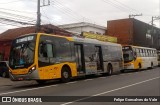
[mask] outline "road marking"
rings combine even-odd
[[[147,82],[158,79],[160,78],[160,76],[158,77],[157,77],[146,80],[139,82],[129,85],[118,88],[111,90],[107,91],[97,94],[84,98],[79,99],[69,102],[61,104],[62,105],[66,105],[74,103],[80,101],[91,98],[93,97],[102,95],[110,93],[116,91],[120,90],[131,87],[137,85]]]
[[[23,92],[28,91],[41,89],[45,88],[59,86],[57,85],[49,85],[51,86],[47,86],[35,88],[22,90],[9,92],[4,93],[0,93],[0,97],[2,95],[5,95],[10,94]]]
[[[72,84],[78,82],[76,81],[72,82],[64,83],[66,84]]]
[[[151,70],[143,70],[142,72],[142,70],[135,72],[137,71],[131,71],[126,73],[122,73],[110,76],[109,77],[119,76],[128,75],[135,74],[139,73],[148,72],[155,70],[155,69]],[[108,79],[108,76],[107,77]]]
[[[137,72],[132,71],[134,72],[122,73],[109,76],[100,77],[98,78],[105,79],[110,78],[118,76],[131,75],[132,74],[144,72],[149,72],[149,69],[148,71],[146,70]]]
[[[87,80],[83,80],[86,81],[90,81],[94,79],[85,79]]]

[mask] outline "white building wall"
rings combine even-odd
[[[63,28],[64,30],[75,33],[80,34],[81,34],[82,31],[83,33],[83,27],[75,27],[73,28],[66,28],[68,29]]]
[[[91,31],[95,33],[96,35],[96,32],[103,34],[101,35],[105,34],[105,30],[103,29],[101,29],[89,26],[81,26],[83,27],[79,27],[67,28],[68,29],[62,28],[65,29],[67,31],[75,33],[80,34],[83,32],[90,32]]]
[[[104,33],[105,35],[106,28],[104,27],[93,24],[87,23],[82,23],[84,22],[80,23],[76,23],[64,25],[58,26],[61,28],[65,30],[79,35],[83,32],[91,32],[91,31],[95,33],[96,35],[97,32],[103,35]]]
[[[96,35],[96,32],[103,34],[101,35],[105,34],[105,30],[103,29],[98,28],[94,27],[92,27],[88,26],[88,28],[87,26],[85,31],[90,32],[88,31],[93,31]]]

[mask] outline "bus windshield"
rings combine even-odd
[[[32,38],[34,37],[29,36],[25,37],[24,37],[20,39],[16,39],[16,41],[14,41],[11,49],[10,55],[9,64],[12,69],[21,68],[26,68],[30,66],[34,63],[34,58],[35,46],[35,42]],[[24,40],[24,38],[28,38],[29,40]],[[29,37],[31,38],[30,40]]]
[[[133,50],[130,48],[123,48],[123,53],[124,63],[130,62],[134,60]]]

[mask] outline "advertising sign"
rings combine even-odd
[[[105,35],[102,35],[94,34],[87,32],[83,32],[83,37],[87,38],[101,40],[99,41],[112,42],[117,43],[117,39],[118,38],[109,36]]]

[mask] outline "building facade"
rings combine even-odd
[[[107,34],[111,36],[117,37],[118,41],[118,43],[126,45],[133,45],[146,47],[150,47],[158,49],[160,49],[160,29],[156,27],[152,26],[148,24],[133,18],[127,18],[129,19],[112,20],[107,22]]]
[[[81,23],[75,23],[69,24],[59,25],[59,28],[61,28],[69,32],[71,32],[75,34],[76,35],[81,35],[82,32],[89,32],[93,34],[106,35],[106,27],[100,26],[95,24],[83,22],[79,22]]]

